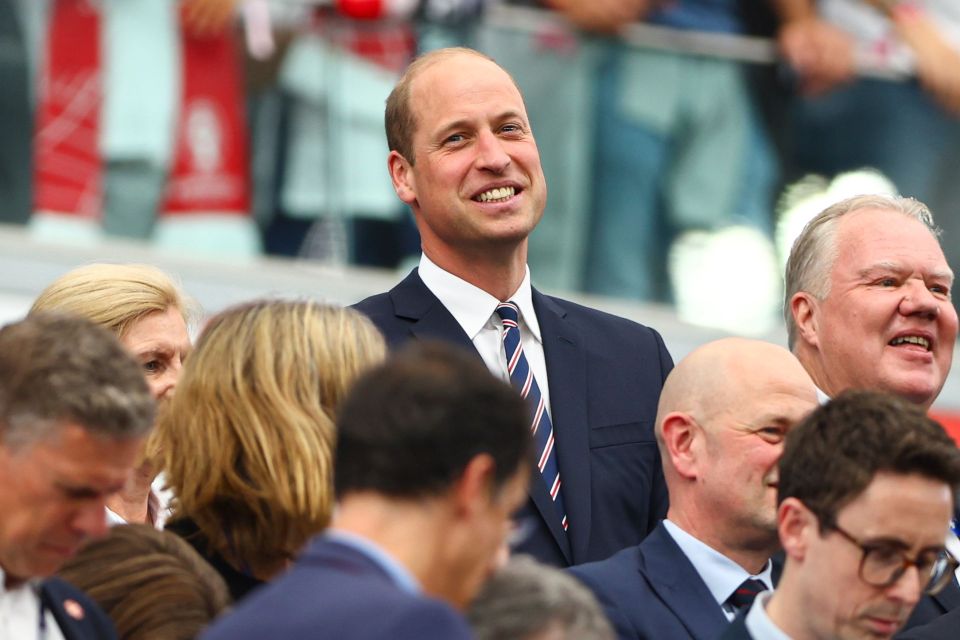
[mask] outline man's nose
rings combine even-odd
[[[104,500],[92,500],[81,508],[75,516],[72,524],[74,529],[89,538],[95,538],[105,536],[109,529],[106,517],[106,505]]]
[[[904,572],[887,590],[887,596],[912,608],[919,600],[923,590],[927,586],[928,577],[921,576],[916,566],[911,565]]]
[[[504,172],[511,162],[511,158],[504,148],[503,141],[492,131],[482,131],[478,137],[478,146],[477,165],[478,167],[498,174]]]
[[[934,320],[939,314],[940,310],[940,300],[931,292],[923,281],[918,279],[912,279],[903,286],[903,296],[899,306],[900,312],[904,315],[924,315]]]

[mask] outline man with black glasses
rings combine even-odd
[[[943,533],[950,521],[960,477],[960,452],[946,433],[919,408],[900,399],[868,391],[845,392],[810,415],[789,434],[780,466],[778,501],[778,531],[787,560],[776,593],[760,595],[745,617],[738,618],[722,637],[726,640],[808,640],[889,639],[903,626],[921,595],[941,590],[952,578],[958,563],[944,549]]]

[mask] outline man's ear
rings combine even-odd
[[[797,338],[812,347],[819,347],[818,336],[818,323],[819,301],[810,293],[801,291],[793,295],[790,301],[790,308],[796,326]]]
[[[388,168],[395,191],[400,199],[406,204],[412,206],[416,201],[416,190],[415,179],[410,162],[395,150],[388,155]]]
[[[818,518],[796,498],[787,498],[779,505],[777,514],[778,520],[778,532],[781,544],[787,557],[801,562],[807,554],[811,535],[819,535]]]
[[[478,454],[469,461],[452,490],[452,496],[454,511],[458,516],[470,516],[479,511],[484,512],[494,498],[493,491],[495,468],[495,462],[489,454]]]
[[[700,448],[703,431],[693,418],[688,414],[680,412],[674,412],[667,415],[661,423],[661,429],[665,452],[669,458],[671,465],[682,478],[693,480],[698,477],[698,460],[700,456]]]

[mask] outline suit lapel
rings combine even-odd
[[[684,625],[695,640],[714,640],[729,624],[728,620],[698,573],[661,523],[649,535],[640,546],[640,572],[667,607],[671,609],[679,621]]]
[[[441,340],[459,345],[479,356],[472,342],[452,315],[435,295],[428,289],[419,276],[418,270],[414,269],[405,279],[389,292],[396,316],[410,322],[410,334],[422,340]]]
[[[943,614],[954,609],[960,607],[960,587],[958,587],[956,579],[951,579],[949,583],[938,593],[932,597],[939,606],[943,608]]]
[[[590,485],[590,465],[587,404],[586,356],[580,331],[566,319],[566,312],[555,302],[534,289],[532,295],[542,337],[550,395],[550,414],[554,429],[558,464],[562,485],[563,496],[570,526],[565,536],[545,488],[542,492],[545,505],[550,505],[550,511],[541,509],[551,527],[557,537],[568,537],[572,556],[567,558],[573,563],[582,562],[589,546],[591,522]],[[543,485],[542,479],[537,483]]]

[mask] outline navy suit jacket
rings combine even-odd
[[[235,610],[219,620],[202,635],[203,640],[261,640],[265,638],[309,638],[339,640],[468,640],[473,637],[464,619],[448,605],[438,600],[405,591],[398,587],[382,568],[357,550],[337,542],[318,537],[311,542],[290,571],[272,583],[252,593]]]
[[[929,623],[911,628],[907,631],[902,632],[896,636],[896,640],[956,640],[960,635],[960,608],[954,608],[949,612],[940,616]]]
[[[904,628],[909,629],[931,623],[949,612],[960,609],[960,588],[954,579],[936,595],[922,597],[910,617]],[[952,616],[954,620],[960,620],[960,614]]]
[[[730,623],[693,565],[661,523],[640,545],[623,550],[607,560],[570,568],[570,572],[588,586],[598,598],[621,640],[716,640]]]
[[[117,638],[113,623],[101,609],[86,594],[60,578],[54,577],[43,581],[40,591],[40,597],[44,607],[51,612],[56,620],[65,640],[112,640]]]
[[[720,640],[755,640],[748,630],[745,624],[745,615],[740,615],[731,623],[730,623],[720,638]],[[758,640],[764,640],[762,639],[755,639]]]
[[[569,531],[565,533],[542,478],[535,472],[530,484],[530,499],[519,517],[529,524],[529,535],[514,548],[550,565],[565,566],[603,559],[621,549],[638,543],[666,515],[667,499],[659,454],[653,434],[660,389],[673,364],[658,332],[624,319],[534,291],[532,297],[543,341],[553,426],[564,501],[569,521]],[[480,357],[460,325],[414,271],[389,292],[370,297],[354,305],[377,325],[393,348],[411,339],[438,339],[459,345]]]

